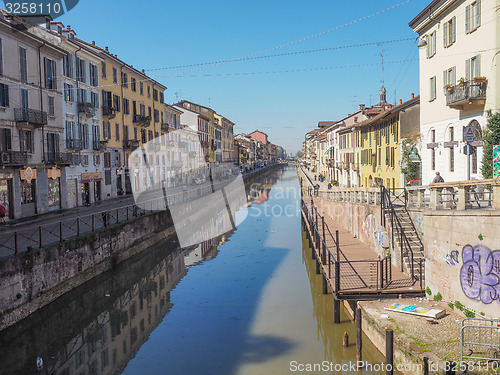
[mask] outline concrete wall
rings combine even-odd
[[[500,215],[499,211],[470,211],[425,211],[423,225],[426,266],[426,284],[435,296],[439,291],[446,301],[460,301],[465,307],[473,309],[479,313],[484,312],[487,317],[499,318],[500,288]]]

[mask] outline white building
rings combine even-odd
[[[487,121],[487,111],[499,109],[496,77],[499,42],[497,38],[500,21],[497,16],[498,1],[493,0],[434,0],[408,24],[419,36],[420,82],[421,99],[420,103],[421,134],[422,184],[431,183],[436,171],[440,172],[445,181],[467,180],[467,157],[464,153],[463,127],[469,125],[475,128],[475,145],[478,151],[470,157],[471,179],[482,179],[481,171],[482,149],[482,134]],[[485,76],[487,82],[481,82]]]

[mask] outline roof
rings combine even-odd
[[[327,134],[325,133],[321,135],[316,139],[319,141],[327,138]]]
[[[413,20],[409,22],[409,26],[412,28],[423,16],[430,14],[430,13],[432,10],[432,8],[440,2],[443,0],[433,0],[430,4],[425,7]]]

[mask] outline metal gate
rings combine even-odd
[[[461,333],[461,363],[488,361],[500,361],[500,319],[465,318],[462,322]]]

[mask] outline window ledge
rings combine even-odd
[[[4,111],[5,112],[8,108],[9,107],[1,106],[0,107],[0,111]]]

